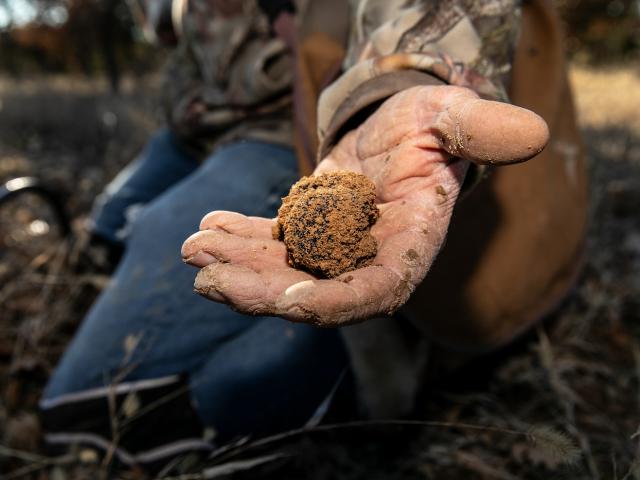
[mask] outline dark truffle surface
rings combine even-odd
[[[304,269],[319,277],[333,278],[343,273],[365,266],[370,263],[377,253],[377,243],[369,231],[380,215],[376,203],[375,185],[364,175],[343,171],[327,173],[317,176],[303,178],[292,186],[279,211],[277,224],[273,233],[274,238],[281,240],[285,243],[289,258],[289,263],[295,268]]]

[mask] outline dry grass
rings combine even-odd
[[[205,478],[430,479],[529,479],[552,478],[629,480],[639,478],[638,441],[640,432],[640,124],[637,108],[640,89],[640,77],[632,67],[598,71],[576,67],[571,73],[591,165],[593,206],[586,267],[575,293],[548,324],[508,351],[474,364],[474,368],[435,386],[420,405],[420,421],[393,423],[363,423],[298,432],[225,450],[207,461],[188,465],[188,459],[167,469],[161,476],[184,480]],[[57,460],[40,457],[32,440],[37,427],[30,414],[46,377],[103,279],[73,273],[73,245],[56,240],[55,231],[41,237],[32,237],[26,251],[0,254],[0,300],[4,294],[0,319],[0,388],[0,425],[4,425],[5,445],[0,450],[0,470],[16,478],[149,478],[136,470],[108,474],[100,467],[94,451],[80,450]],[[80,86],[65,90],[64,79],[43,86],[42,82],[20,87],[0,81],[4,111],[0,118],[0,175],[36,171],[69,192],[68,202],[76,219],[80,219],[103,184],[138,149],[154,122],[154,116],[138,114],[153,102],[131,85],[123,98],[112,97],[99,86]],[[28,226],[39,208],[35,203],[21,206],[23,213],[10,212]],[[115,129],[107,114],[112,111],[118,119]],[[76,119],[81,115],[84,124],[79,131]],[[9,368],[19,373],[9,378]]]
[[[570,72],[570,81],[576,92],[576,104],[582,126],[590,128],[625,127],[635,133],[640,133],[640,115],[638,111],[640,104],[640,70],[635,66],[624,68],[615,68],[611,67],[599,69],[575,66]]]

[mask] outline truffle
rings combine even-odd
[[[341,171],[322,174],[318,176],[304,177],[292,186],[288,196],[284,198],[273,233],[274,238],[284,242],[288,253],[289,264],[295,268],[306,270],[319,277],[333,278],[349,271],[368,265],[377,254],[377,243],[369,231],[380,215],[376,203],[375,185],[366,176],[352,172]]]

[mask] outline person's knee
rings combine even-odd
[[[202,168],[202,176],[210,183],[210,187],[221,192],[226,191],[230,196],[236,195],[259,203],[253,205],[260,207],[254,212],[248,212],[255,215],[272,214],[274,209],[279,206],[281,198],[298,178],[297,162],[293,152],[290,148],[254,141],[243,141],[223,147],[207,158]]]
[[[290,149],[259,142],[247,141],[233,144],[219,149],[206,160],[202,167],[144,208],[133,222],[128,249],[140,248],[140,253],[148,254],[150,250],[156,251],[163,244],[163,254],[174,255],[182,243],[197,227],[202,217],[211,210],[233,210],[247,215],[270,216],[275,214],[283,196],[288,190],[297,175],[295,156]]]
[[[150,153],[161,152],[165,151],[168,149],[174,149],[176,145],[176,142],[172,133],[168,128],[161,128],[152,135],[147,144],[147,148]]]

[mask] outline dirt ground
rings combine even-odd
[[[189,479],[211,478],[414,479],[640,479],[640,214],[640,74],[635,66],[600,69],[573,67],[571,77],[590,164],[592,205],[585,268],[575,292],[548,324],[502,354],[485,360],[474,370],[436,386],[420,406],[420,418],[400,424],[358,424],[300,432],[256,444],[243,444],[205,460],[183,459],[155,477]],[[41,456],[33,411],[44,382],[85,311],[109,278],[78,268],[79,241],[62,240],[52,213],[35,196],[0,207],[0,441],[0,478],[152,478],[137,470],[116,472],[101,463],[94,451],[82,449],[58,460]],[[127,83],[120,97],[110,95],[105,85],[63,77],[22,83],[0,79],[0,181],[20,175],[37,175],[63,193],[77,233],[100,189],[136,152],[161,119],[155,108],[155,80]]]

